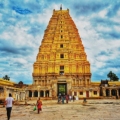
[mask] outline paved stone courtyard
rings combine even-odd
[[[12,111],[10,120],[120,120],[120,100],[110,99],[102,99],[98,100],[87,100],[87,104],[83,104],[83,100],[79,100],[74,102],[72,101],[67,104],[58,104],[56,100],[51,100],[43,101],[42,112],[39,114],[37,114],[37,110],[35,111],[33,111],[33,103],[34,105],[35,101],[29,101],[28,104],[30,105],[24,105],[23,102],[19,103],[19,105],[14,105]],[[0,120],[7,120],[6,113],[6,109],[0,105]]]

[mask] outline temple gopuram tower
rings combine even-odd
[[[79,95],[83,96],[89,96],[89,87],[91,83],[91,77],[90,64],[88,60],[87,61],[87,56],[85,52],[83,44],[75,24],[71,17],[69,13],[69,9],[63,11],[61,6],[59,10],[53,10],[53,14],[44,33],[44,36],[40,45],[38,55],[37,53],[36,61],[33,66],[33,75],[32,73],[33,79],[33,89],[32,93],[31,93],[33,97],[42,97],[55,98],[60,94],[65,94],[74,95],[79,97]]]

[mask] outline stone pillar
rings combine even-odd
[[[19,100],[21,100],[21,91],[19,94]]]
[[[48,81],[46,79],[46,87],[48,85]]]
[[[87,86],[87,82],[85,78],[85,86]]]
[[[76,84],[76,78],[75,80],[75,86]]]
[[[47,80],[45,80],[45,87],[47,84]]]
[[[42,83],[44,87],[45,82],[44,84],[45,81],[43,79],[43,83]]]
[[[81,85],[81,80],[79,80],[79,85]]]
[[[74,95],[74,91],[72,91],[72,97]]]
[[[110,92],[109,96],[111,97],[112,96],[111,93],[111,89],[109,89],[109,94]]]
[[[85,80],[83,80],[83,86],[85,86]]]
[[[40,90],[38,90],[38,97],[40,97]]]
[[[103,96],[106,96],[106,89],[103,89]]]
[[[38,80],[36,80],[36,85],[38,85]]]
[[[19,94],[17,94],[17,102],[19,99]]]
[[[52,97],[52,90],[49,90],[49,97]]]
[[[34,97],[34,91],[32,91],[32,97]]]
[[[78,80],[78,85],[80,85],[80,80]]]
[[[90,81],[89,83],[90,80],[88,78],[87,83],[88,87],[89,85]]]
[[[83,79],[81,79],[81,85],[83,85]]]
[[[91,83],[91,79],[89,77],[89,86]]]
[[[117,88],[117,95],[119,99],[119,90]]]
[[[79,92],[77,90],[76,95],[79,96]]]
[[[43,85],[41,83],[41,79],[40,81],[40,85]]]

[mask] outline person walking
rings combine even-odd
[[[42,111],[42,100],[41,102],[40,97],[37,101],[38,114],[39,114],[40,111]]]
[[[70,94],[69,97],[70,102],[72,98]]]
[[[64,99],[65,99],[64,95],[61,96],[62,104],[64,104]]]
[[[5,102],[7,114],[7,119],[10,120],[11,113],[12,109],[12,104],[14,103],[14,99],[12,97],[11,93],[9,93],[9,97],[6,98]]]
[[[58,103],[61,103],[61,95],[59,93],[58,99]]]
[[[73,97],[73,103],[75,99],[75,98],[74,94]]]
[[[66,103],[68,103],[69,97],[69,95],[66,95]]]

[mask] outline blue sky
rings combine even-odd
[[[99,81],[102,79],[107,79],[107,75],[109,71],[113,71],[120,79],[120,1],[118,0],[60,0],[4,0],[0,0],[0,78],[7,74],[11,79],[12,81],[17,82],[22,81],[25,83],[32,84],[32,78],[33,64],[36,60],[36,56],[44,34],[44,30],[45,30],[52,15],[54,9],[59,10],[61,3],[64,10],[68,8],[70,10],[70,14],[76,25],[79,31],[80,36],[82,39],[83,44],[85,48],[85,52],[87,53],[87,58],[90,62],[91,65],[92,81]]]

